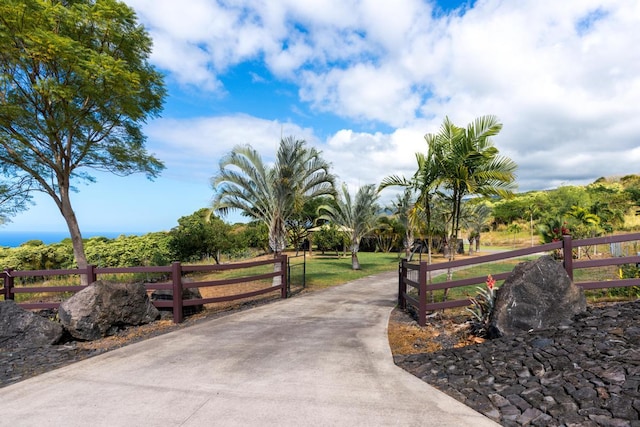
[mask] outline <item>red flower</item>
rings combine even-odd
[[[490,275],[488,275],[486,282],[487,288],[491,291],[494,287],[496,283],[495,279]]]

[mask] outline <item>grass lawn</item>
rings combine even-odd
[[[307,257],[306,274],[306,287],[310,289],[315,289],[328,287],[337,285],[368,276],[390,271],[397,271],[400,259],[397,253],[377,253],[363,252],[358,254],[358,259],[361,266],[361,270],[352,270],[351,265],[351,257],[349,253],[345,256],[338,257],[334,255],[325,255],[315,254],[311,257]],[[291,259],[292,266],[299,263],[298,259]],[[292,275],[295,279],[295,270],[292,269]]]

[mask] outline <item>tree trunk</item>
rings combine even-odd
[[[85,269],[88,265],[84,249],[84,245],[77,219],[71,205],[69,195],[69,188],[60,186],[60,201],[59,208],[65,220],[70,233],[75,261],[79,269]],[[80,275],[81,285],[88,285],[88,277],[85,275]]]
[[[533,225],[533,221],[532,212],[530,215],[530,227],[531,243],[531,247],[535,246],[534,245],[534,240]]]
[[[278,276],[274,276],[272,280],[272,286],[275,287],[280,286],[282,283],[282,277],[283,276],[279,275]],[[282,271],[281,267],[283,266],[281,264],[278,259],[278,261],[274,263],[274,273],[281,273]],[[274,251],[274,258],[278,258],[280,254],[281,253],[275,253]]]
[[[360,270],[361,268],[356,252],[352,252],[351,258],[352,260],[352,270]]]

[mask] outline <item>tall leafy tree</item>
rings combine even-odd
[[[331,199],[328,197],[316,197],[305,202],[303,208],[299,212],[295,212],[293,216],[285,222],[291,244],[294,248],[297,256],[304,243],[310,236],[309,230],[314,227],[318,215],[317,213],[317,209],[320,205],[328,203]]]
[[[93,181],[90,170],[106,171],[119,175],[142,172],[153,179],[165,166],[146,151],[141,126],[147,119],[160,113],[165,93],[162,76],[148,62],[152,42],[144,28],[138,24],[134,11],[124,3],[114,0],[5,0],[0,3],[0,173],[13,180],[30,179],[34,190],[44,192],[52,198],[65,220],[72,240],[74,256],[79,267],[87,265],[81,232],[70,198],[73,180]]]
[[[402,245],[405,252],[405,256],[408,258],[415,241],[414,224],[411,220],[411,213],[415,206],[414,191],[410,188],[405,188],[404,192],[397,195],[395,200],[391,204],[391,211],[400,225],[403,231]]]
[[[399,240],[405,233],[405,228],[404,226],[396,215],[383,215],[378,217],[378,221],[372,232],[373,237],[375,238],[376,250],[377,251],[388,253],[396,248]]]
[[[474,243],[475,245],[475,250],[478,251],[480,246],[481,236],[482,231],[486,227],[491,216],[491,208],[485,203],[465,203],[465,213],[462,219],[462,222],[468,233],[469,247],[469,255],[473,252]]]
[[[245,215],[266,224],[269,229],[269,245],[276,256],[287,247],[287,221],[296,217],[308,200],[318,197],[334,195],[334,176],[329,172],[330,165],[322,159],[321,152],[307,145],[305,141],[289,137],[281,140],[274,165],[270,166],[264,163],[259,153],[249,145],[236,147],[220,161],[218,174],[212,178],[212,185],[215,192],[213,209],[223,215],[232,209],[240,210]]]
[[[335,224],[327,222],[320,226],[317,231],[313,231],[313,241],[317,246],[318,250],[324,255],[325,251],[334,250],[336,251],[336,255],[340,256],[340,251],[344,249],[346,242],[346,237]]]
[[[238,241],[232,231],[231,225],[227,224],[219,218],[211,215],[210,209],[203,208],[188,216],[184,216],[178,219],[178,226],[171,229],[170,234],[169,246],[172,251],[180,261],[198,261],[206,258],[213,257],[216,263],[220,264],[220,253],[228,251],[238,246]]]
[[[511,195],[514,188],[516,164],[508,157],[499,155],[498,149],[494,146],[491,138],[500,132],[502,125],[494,115],[480,116],[464,128],[458,127],[446,117],[438,134],[426,136],[427,140],[433,146],[436,153],[435,158],[439,165],[438,169],[443,174],[442,179],[444,187],[448,192],[452,202],[451,241],[451,247],[456,249],[461,222],[461,212],[464,197],[473,195],[506,197]],[[452,257],[456,250],[451,250]]]
[[[430,135],[426,135],[425,138],[428,145],[427,154],[419,152],[416,153],[417,170],[413,176],[409,179],[397,176],[390,176],[385,178],[379,186],[379,190],[392,186],[400,186],[411,192],[417,193],[417,197],[412,209],[408,212],[408,217],[413,229],[418,230],[419,234],[426,233],[427,239],[428,263],[431,263],[431,252],[433,237],[433,202],[444,172],[440,169],[440,163],[436,161],[433,141],[431,139]]]
[[[337,226],[348,237],[352,261],[352,270],[358,270],[361,268],[357,255],[359,248],[361,239],[375,228],[379,214],[380,208],[377,203],[379,195],[374,184],[365,185],[358,190],[354,198],[352,198],[348,190],[347,186],[343,184],[341,191],[336,198],[333,204],[320,206],[318,210],[321,214],[319,218],[328,220]]]

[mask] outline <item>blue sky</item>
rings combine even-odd
[[[640,4],[637,0],[480,0],[476,1],[380,0],[240,0],[232,2],[208,0],[125,0],[136,12],[155,42],[151,62],[165,74],[168,93],[163,116],[144,125],[148,149],[168,166],[154,183],[141,176],[119,177],[96,173],[98,183],[79,186],[72,199],[82,231],[145,232],[168,230],[177,224],[177,219],[209,204],[213,195],[208,180],[217,171],[219,158],[238,144],[251,143],[267,160],[273,156],[281,134],[299,136],[320,149],[340,179],[355,191],[360,184],[377,183],[390,174],[412,175],[415,168],[415,151],[425,151],[424,134],[437,131],[446,115],[462,127],[480,115],[496,114],[504,125],[494,144],[517,163],[519,191],[554,188],[560,185],[585,184],[603,176],[640,173]],[[53,203],[42,195],[30,210],[17,216],[0,231],[66,231],[65,223]],[[382,200],[392,199],[393,192],[386,189]]]

